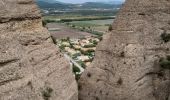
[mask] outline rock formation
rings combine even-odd
[[[168,40],[164,41],[163,37],[165,37],[163,34],[166,34],[167,37],[170,32],[170,0],[127,0],[118,15],[113,25],[113,29],[112,33],[104,35],[104,40],[98,45],[95,59],[90,67],[84,72],[79,81],[79,100],[170,100],[170,70],[160,66],[161,61],[170,55],[170,44],[168,37],[164,38]],[[167,67],[170,67],[168,64]]]
[[[69,63],[64,58],[57,47],[53,44],[50,35],[46,29],[42,27],[42,22],[39,10],[38,10],[36,5],[35,5],[33,0],[0,0],[0,100],[77,100],[78,96],[77,88],[77,84],[72,73]]]

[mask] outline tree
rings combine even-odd
[[[168,54],[165,60],[165,58],[160,58],[160,62],[159,60],[160,63],[160,66],[165,69],[170,69],[170,56]]]
[[[83,30],[85,30],[85,27],[83,27]]]
[[[75,25],[73,23],[72,27],[75,28]]]
[[[76,75],[77,71],[79,74],[80,70],[80,69],[73,64],[73,71]]]
[[[113,30],[112,25],[109,25],[108,31],[112,31]]]
[[[42,20],[42,24],[44,28],[45,26],[46,28],[47,22],[46,20]]]
[[[94,45],[97,45],[98,43],[95,39],[93,42]]]
[[[162,40],[165,42],[165,43],[170,41],[170,34],[167,34],[165,30],[161,35]]]

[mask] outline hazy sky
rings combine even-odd
[[[100,1],[98,2],[103,2],[107,1],[105,2],[110,1],[126,1],[124,0],[55,0],[58,1],[69,3],[80,3],[89,2],[93,2]]]

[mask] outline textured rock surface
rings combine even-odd
[[[166,69],[162,69],[159,64],[160,57],[166,57],[166,55],[170,55],[170,42],[164,43],[161,38],[161,34],[165,32],[170,35],[170,0],[127,0],[116,19],[113,25],[113,32],[110,34],[106,34],[103,41],[97,48],[96,56],[94,61],[92,65],[84,72],[79,81],[79,100],[170,100],[170,70]]]
[[[42,27],[41,18],[39,11],[33,1],[34,0],[0,0],[0,100],[47,100],[48,97],[51,100],[77,100],[78,96],[77,87],[76,82],[72,73],[70,66],[61,54],[58,48],[53,44],[49,34],[47,30]]]

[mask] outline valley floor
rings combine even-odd
[[[112,23],[113,19],[107,19],[105,20],[100,20],[82,21],[77,21],[58,23],[59,22],[48,23],[46,26],[51,34],[56,44],[60,49],[63,53],[66,59],[69,60],[70,63],[73,68],[73,72],[74,72],[76,76],[78,76],[83,72],[86,67],[89,67],[94,58],[95,54],[96,47],[98,43],[102,40],[102,35],[107,33],[109,25]]]

